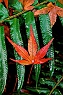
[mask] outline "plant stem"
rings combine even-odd
[[[30,71],[27,82],[28,85],[30,81],[30,76],[34,65],[32,65]]]
[[[10,16],[0,21],[0,24],[6,21],[17,17],[26,12],[28,11],[24,10],[23,11],[16,14],[12,16]],[[40,3],[38,3],[35,7],[43,4],[48,2],[48,0],[45,1]]]
[[[5,19],[0,21],[0,23],[2,23],[6,21],[7,20],[9,20],[13,18],[17,17],[22,14],[26,12],[27,11],[23,11],[21,12],[20,12],[14,15],[10,16],[9,17]]]
[[[48,0],[44,1],[40,3],[39,2],[36,6],[42,5],[48,2]]]
[[[50,92],[49,95],[51,95],[54,90],[55,90],[59,83],[63,80],[63,75],[59,81],[58,81],[54,87]]]

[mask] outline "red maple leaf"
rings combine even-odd
[[[34,2],[34,0],[18,0],[22,3],[24,10],[32,10],[34,7],[32,5]]]
[[[16,43],[12,42],[13,41],[9,39],[11,38],[7,37],[8,40],[13,46],[17,52],[23,59],[24,60],[17,60],[11,59],[12,61],[17,62],[20,64],[24,65],[37,64],[42,64],[48,61],[49,60],[53,59],[51,58],[44,58],[44,57],[46,54],[54,38],[51,39],[49,43],[39,50],[37,50],[38,48],[36,40],[34,36],[33,30],[31,25],[30,27],[30,37],[28,41],[28,51],[21,46],[17,45]]]
[[[48,13],[50,18],[51,26],[53,26],[54,25],[56,21],[57,15],[63,17],[63,8],[61,8],[52,4],[53,3],[50,3],[46,5],[48,6],[34,12],[35,17],[36,16],[42,14],[47,14]]]

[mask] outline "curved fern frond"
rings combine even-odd
[[[19,20],[17,18],[13,18],[15,19],[10,20],[10,32],[12,40],[17,44],[21,45],[22,47],[23,43],[21,35],[20,30]],[[20,92],[21,87],[22,88],[24,80],[25,71],[25,67],[21,65],[17,64],[17,66],[16,64],[17,68],[18,82],[18,86],[17,88]],[[17,53],[14,49],[14,53],[16,60],[22,59]]]
[[[8,69],[7,62],[7,55],[5,42],[4,29],[4,27],[2,26],[0,26],[0,95],[2,95],[3,92],[6,84],[7,76]]]
[[[44,15],[46,14],[42,15],[40,15],[39,18],[40,22],[40,26],[42,35],[44,45],[48,43],[50,39],[51,41],[52,36],[53,38],[52,34],[52,31],[50,23],[50,20],[48,14]],[[55,64],[54,59],[54,51],[53,44],[52,44],[48,51],[47,56],[51,58],[53,58],[53,60],[49,61],[50,65],[49,63],[50,71],[50,76],[52,76],[54,72],[54,62]]]
[[[2,20],[9,16],[7,9],[6,9],[2,3],[0,3],[0,20]]]

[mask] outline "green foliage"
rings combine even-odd
[[[39,79],[40,84],[46,85],[46,83],[49,87],[50,86],[54,87],[56,83],[52,80],[48,79],[41,78],[40,81]]]
[[[33,5],[36,5],[38,2],[38,0],[35,0]]]
[[[17,0],[13,0],[11,1],[9,0],[9,5],[12,5],[16,3],[17,2],[19,1]]]
[[[43,95],[41,94],[47,95],[49,93],[49,89],[47,88],[42,88],[44,87],[40,88],[41,87],[35,88],[31,87],[27,87],[27,89],[37,94],[38,95],[38,94],[41,95],[39,94]]]
[[[0,20],[2,20],[9,16],[7,9],[4,7],[2,3],[0,3]]]
[[[14,3],[10,5],[15,11],[16,9],[16,12],[18,12],[22,10],[23,8],[21,3],[17,1],[15,2]]]
[[[28,46],[26,42],[27,42],[26,39],[28,39],[30,34],[30,25],[32,25],[34,33],[34,35],[38,44],[39,50],[40,48],[40,47],[45,45],[50,41],[52,37],[54,37],[54,41],[51,46],[47,53],[47,57],[53,58],[52,60],[48,62],[50,64],[45,63],[44,65],[34,65],[34,69],[33,67],[32,72],[31,79],[32,77],[32,82],[28,85],[25,81],[28,76],[26,76],[26,73],[29,73],[24,71],[26,71],[24,66],[20,65],[17,62],[16,65],[18,79],[18,83],[17,90],[18,92],[12,94],[14,95],[35,95],[33,94],[40,95],[62,95],[63,85],[63,76],[62,78],[63,70],[63,17],[58,17],[59,19],[60,25],[61,23],[61,27],[56,33],[56,28],[60,27],[58,22],[57,24],[57,21],[53,27],[51,27],[50,19],[48,14],[44,14],[37,17],[34,16],[33,11],[39,10],[39,9],[44,7],[47,6],[48,3],[51,2],[57,6],[63,8],[63,5],[57,0],[35,0],[34,4],[33,5],[35,8],[35,10],[23,12],[23,14],[18,12],[22,12],[23,8],[23,5],[18,1],[20,0],[9,0],[9,8],[12,8],[14,10],[13,13],[14,14],[18,14],[12,16],[13,19],[12,20],[10,15],[10,17],[9,16],[8,12],[9,10],[5,8],[3,3],[0,3],[0,22],[2,19],[4,23],[1,23],[7,25],[9,24],[10,34],[10,38],[16,43],[26,48],[27,50],[27,46]],[[7,65],[7,57],[6,46],[5,39],[4,30],[3,26],[0,26],[0,95],[2,94],[5,88],[7,77],[8,68]],[[14,54],[13,54],[17,60],[23,58],[19,57],[19,56],[15,50],[14,49]],[[25,90],[24,91],[22,94],[20,91],[23,88],[27,90],[30,92],[27,94]],[[43,4],[38,4],[41,2]],[[52,29],[55,28],[55,31]],[[62,27],[62,31],[61,33],[61,29]],[[8,52],[11,52],[11,50],[9,49],[10,51]],[[23,86],[23,84],[25,84],[24,87]],[[21,27],[22,29],[19,28]],[[60,33],[57,32],[59,31]],[[7,19],[6,21],[6,17]],[[25,31],[25,35],[24,33]],[[59,26],[56,26],[57,25]]]
[[[7,62],[7,55],[5,42],[4,29],[4,27],[2,26],[0,26],[0,95],[2,95],[3,92],[6,84],[7,76],[8,71]]]
[[[62,94],[58,89],[54,89],[56,90],[51,94],[54,95],[62,95]]]
[[[57,0],[48,0],[49,2],[56,3]]]
[[[22,38],[20,33],[20,29],[19,20],[16,18],[15,18],[11,20],[10,23],[10,32],[12,40],[17,44],[21,45],[22,47],[23,45],[23,43]],[[16,64],[17,68],[18,82],[18,86],[17,88],[20,92],[21,87],[22,88],[24,80],[25,68],[24,66],[17,64],[17,66]],[[22,59],[17,53],[14,49],[14,53],[16,60]]]
[[[49,41],[49,39],[50,41],[53,36],[52,35],[52,31],[50,23],[50,20],[48,14],[46,15],[41,15],[39,16],[40,24],[41,32],[43,40],[44,45],[48,43]],[[49,61],[50,71],[50,76],[53,76],[54,71],[54,52],[53,45],[50,46],[52,47],[50,47],[48,52],[47,55],[48,57],[53,58],[53,60]]]

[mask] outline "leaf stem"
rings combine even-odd
[[[32,64],[30,71],[27,82],[28,85],[30,81],[30,76],[34,65]]]
[[[51,95],[54,90],[55,90],[59,83],[63,80],[63,75],[59,81],[58,81],[54,87],[50,92],[49,95]]]
[[[0,21],[0,23],[2,23],[13,18],[15,18],[22,14],[26,12],[27,11],[23,11],[21,12],[20,12],[14,15],[10,16],[7,18]]]
[[[36,6],[42,5],[48,2],[48,0],[44,1],[40,3],[39,2]]]
[[[26,12],[28,11],[24,10],[23,11],[16,14],[8,17],[0,21],[0,24],[6,21],[17,17]],[[38,3],[35,7],[48,2],[48,0],[45,1],[40,3]]]

